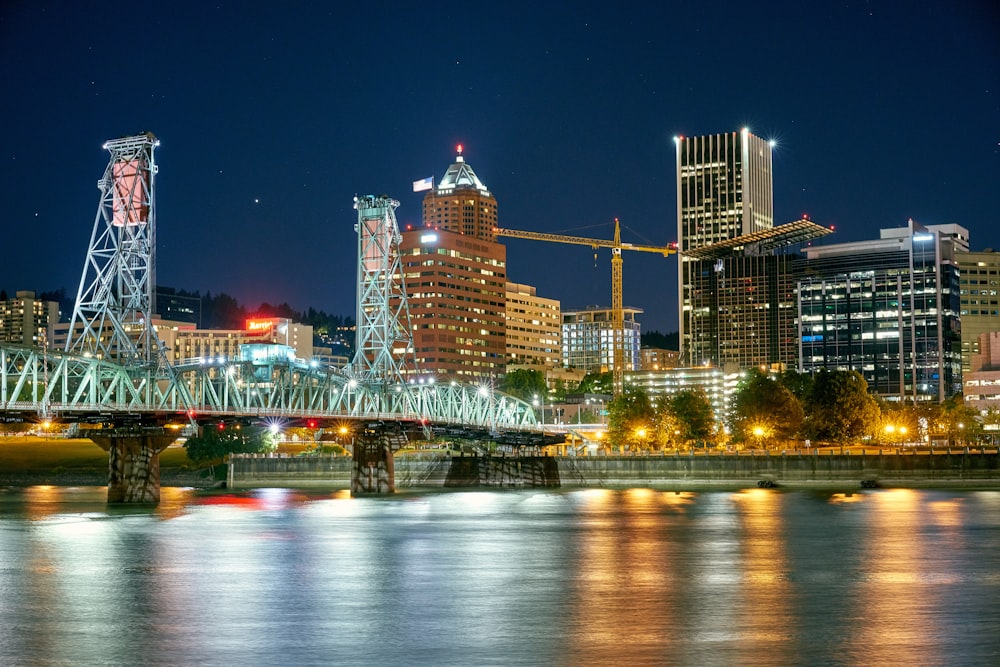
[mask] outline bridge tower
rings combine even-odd
[[[155,287],[155,177],[157,170],[153,151],[159,144],[152,132],[108,141],[103,146],[111,155],[103,176],[97,184],[101,194],[87,256],[70,324],[65,351],[89,355],[129,367],[148,367],[161,361],[159,345],[152,323]]]
[[[399,249],[401,238],[394,211],[400,203],[388,197],[367,195],[355,198],[354,208],[358,211],[358,219],[355,229],[358,235],[358,272],[356,352],[350,370],[359,383],[390,385],[405,383],[404,370],[408,354],[414,367],[412,331],[408,304],[404,288]]]
[[[354,206],[358,213],[356,229],[358,236],[358,279],[356,352],[350,369],[355,380],[366,387],[365,398],[372,403],[367,407],[375,413],[388,411],[390,387],[399,390],[405,384],[404,371],[407,355],[415,362],[413,355],[412,330],[407,298],[405,293],[399,247],[401,239],[394,212],[400,202],[385,196],[355,197]],[[393,439],[385,425],[365,430],[365,434],[357,439],[354,444],[351,493],[385,494],[394,492]]]
[[[124,367],[129,377],[129,393],[144,394],[147,405],[157,402],[155,396],[159,387],[173,385],[176,378],[154,329],[152,320],[155,304],[155,177],[157,170],[153,151],[160,144],[151,132],[107,141],[103,146],[111,155],[99,184],[100,200],[67,337],[65,352],[93,357]],[[109,452],[108,502],[159,502],[159,454],[175,437],[155,428],[142,430],[132,428],[120,433],[93,435],[92,439]],[[111,391],[115,381],[110,365],[97,381],[103,391]],[[186,386],[179,387],[181,402],[188,408],[191,403]]]

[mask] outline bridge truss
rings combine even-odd
[[[407,379],[405,356],[413,357],[412,332],[399,263],[399,235],[394,212],[399,203],[386,196],[357,198],[359,247],[358,352],[349,368],[340,371],[275,353],[240,352],[240,359],[201,358],[169,363],[152,323],[155,288],[155,176],[158,170],[152,153],[159,143],[151,133],[106,142],[111,157],[99,185],[101,197],[65,347],[62,352],[0,344],[0,419],[27,418],[116,421],[128,416],[162,420],[176,414],[189,420],[210,416],[271,419],[324,418],[418,420],[424,425],[444,424],[503,430],[538,429],[531,405],[484,387]]]
[[[528,404],[484,387],[446,383],[400,383],[386,387],[362,384],[342,373],[292,359],[280,358],[246,361],[220,359],[198,359],[175,365],[173,378],[163,379],[151,368],[145,374],[95,357],[9,345],[0,347],[0,412],[7,415],[48,419],[111,421],[124,415],[162,419],[178,418],[243,417],[267,419],[340,418],[371,420],[412,420],[434,424],[466,425],[507,430],[537,429],[536,417]]]

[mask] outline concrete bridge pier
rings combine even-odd
[[[351,495],[372,494],[391,494],[395,492],[394,464],[392,448],[388,438],[378,436],[369,438],[363,437],[358,439],[354,445],[353,462],[351,478]]]
[[[176,439],[176,435],[163,433],[159,428],[153,431],[122,430],[104,434],[93,434],[88,437],[109,454],[108,503],[131,503],[154,504],[160,502],[160,469],[159,454]]]

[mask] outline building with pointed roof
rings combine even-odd
[[[429,190],[423,200],[423,224],[440,230],[491,241],[495,239],[494,230],[498,220],[498,205],[493,195],[464,158],[463,147],[459,144],[456,157],[436,186]]]

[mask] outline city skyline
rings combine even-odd
[[[613,217],[622,219],[624,241],[663,244],[676,240],[674,136],[725,133],[747,128],[774,141],[774,221],[777,226],[807,213],[819,224],[836,227],[831,243],[868,239],[911,218],[924,225],[958,223],[970,229],[972,249],[1000,248],[1000,227],[990,218],[992,192],[1000,182],[997,11],[987,2],[924,5],[910,10],[865,5],[809,9],[789,2],[751,8],[728,3],[669,9],[641,4],[626,14],[596,3],[582,3],[571,13],[545,5],[471,6],[452,20],[405,3],[380,3],[350,12],[325,8],[286,12],[255,2],[212,7],[181,3],[163,15],[142,2],[126,16],[107,6],[51,9],[17,1],[0,8],[0,70],[8,83],[7,130],[0,142],[0,174],[7,197],[0,288],[76,293],[99,198],[95,184],[108,160],[103,141],[145,130],[157,134],[157,283],[178,288],[229,293],[251,308],[266,301],[354,316],[356,247],[353,195],[386,194],[400,200],[399,225],[420,224],[422,193],[412,193],[412,181],[443,175],[461,142],[467,160],[498,200],[500,227],[611,238]],[[533,286],[568,309],[610,304],[610,261],[606,253],[506,238],[509,281]],[[633,253],[624,262],[625,306],[643,308],[642,330],[677,330],[676,260]]]

